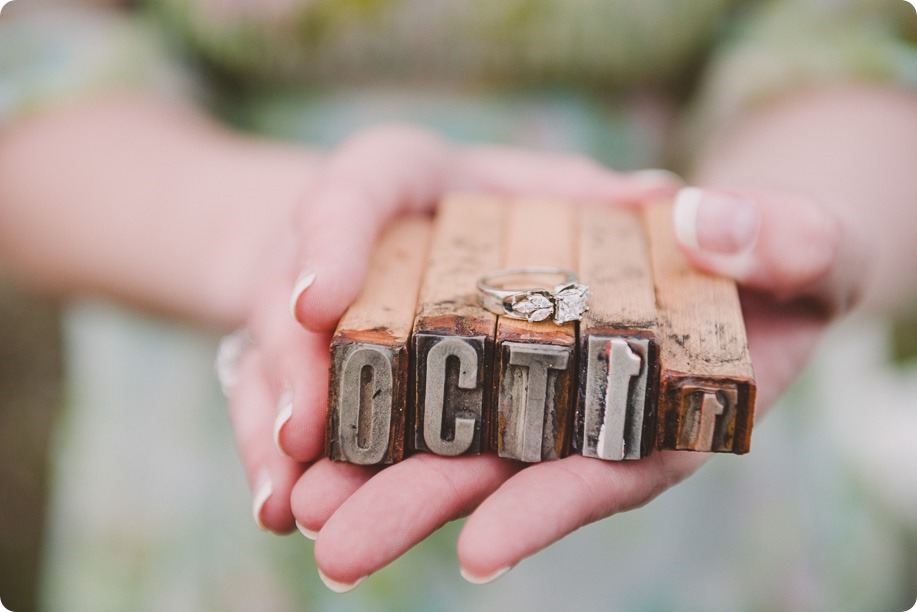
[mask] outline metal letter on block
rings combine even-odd
[[[424,365],[416,370],[422,375],[417,392],[420,429],[416,431],[415,448],[445,456],[456,456],[468,453],[480,453],[483,449],[483,422],[485,395],[485,354],[486,340],[482,337],[439,336],[426,334],[415,335],[416,360]]]
[[[680,389],[681,403],[685,410],[680,419],[677,437],[676,449],[708,452],[729,450],[733,447],[738,392],[735,387],[717,389],[686,385]]]
[[[405,423],[409,406],[409,342],[431,225],[429,219],[418,216],[405,216],[391,222],[384,230],[376,246],[362,290],[340,320],[331,342],[330,382],[328,391],[329,409],[326,425],[325,448],[330,459],[365,465],[389,464],[403,460],[405,452]]]
[[[402,397],[404,384],[402,379],[407,373],[407,359],[404,350],[378,345],[355,343],[333,345],[332,358],[330,431],[328,453],[333,460],[368,465],[391,463],[399,458],[403,444],[401,440],[392,440],[392,435],[400,435],[403,430],[404,412],[403,400],[396,402],[396,393]]]
[[[511,342],[504,342],[501,347],[503,352],[498,403],[497,449],[499,456],[527,462],[536,462],[559,458],[563,445],[564,422],[568,411],[570,374],[573,357],[572,351],[568,347]]]
[[[660,349],[660,375],[656,448],[662,450],[684,450],[743,454],[749,452],[754,416],[756,386],[738,290],[733,280],[705,274],[695,268],[682,253],[674,236],[671,203],[660,202],[643,208],[651,246],[657,302],[658,338]]]
[[[450,456],[481,453],[486,448],[489,405],[493,383],[492,368],[494,340],[497,317],[482,307],[474,285],[478,278],[499,267],[506,206],[502,200],[478,195],[454,195],[445,198],[439,207],[414,322],[412,345],[412,360],[414,409],[409,437],[415,450]]]
[[[579,385],[572,441],[572,449],[586,456],[615,461],[640,459],[653,451],[655,444],[656,395],[659,367],[656,327],[656,300],[648,246],[641,218],[635,211],[626,207],[591,206],[582,208],[580,223],[579,265],[582,282],[587,283],[594,296],[591,308],[584,316],[579,329]]]
[[[576,418],[582,418],[582,423],[576,423],[577,436],[582,440],[582,455],[609,460],[638,459],[650,453],[654,443],[652,390],[655,386],[656,361],[655,346],[648,338],[634,337],[613,337],[592,335],[584,342],[586,353],[581,369],[585,374],[585,385]]]
[[[396,351],[388,347],[363,344],[346,344],[335,347],[332,367],[338,374],[332,376],[332,384],[336,386],[332,391],[334,401],[331,414],[332,442],[329,450],[332,459],[364,465],[372,465],[391,462],[393,402]]]

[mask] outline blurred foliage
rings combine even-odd
[[[917,355],[917,306],[909,311],[897,314],[892,321],[891,340],[892,358],[895,363],[902,364],[914,359]]]

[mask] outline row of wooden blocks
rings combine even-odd
[[[499,456],[527,462],[551,460],[573,453],[609,460],[639,459],[658,449],[745,453],[749,448],[754,409],[755,387],[736,284],[698,272],[684,258],[673,239],[670,202],[651,203],[638,209],[609,206],[577,207],[556,201],[510,200],[457,194],[442,202],[435,220],[410,216],[393,222],[379,241],[362,294],[342,318],[332,341],[326,450],[331,459],[366,465],[394,463],[417,450],[450,457],[494,450]],[[494,314],[482,308],[476,279],[499,268],[533,265],[551,266],[575,271],[591,290],[590,309],[578,323],[528,322]],[[556,278],[531,279],[551,288],[559,282]]]

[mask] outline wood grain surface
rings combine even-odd
[[[384,231],[373,254],[363,290],[341,319],[331,342],[331,367],[329,393],[329,412],[326,435],[326,452],[332,459],[367,465],[393,463],[402,460],[405,450],[405,421],[409,408],[409,344],[422,274],[429,242],[431,223],[426,217],[412,216],[395,220]]]
[[[610,460],[638,459],[649,454],[655,445],[656,396],[658,376],[658,350],[655,336],[656,306],[652,269],[642,218],[635,209],[606,206],[590,206],[582,211],[579,226],[579,270],[581,281],[590,287],[590,307],[580,323],[578,392],[573,428],[572,448],[583,455]]]
[[[669,449],[741,453],[749,452],[756,389],[742,312],[735,282],[705,274],[694,268],[681,252],[674,238],[671,202],[657,202],[645,208],[645,222],[650,240],[656,289],[661,371],[657,440],[657,448]]]
[[[568,441],[570,412],[575,371],[576,328],[574,323],[557,325],[550,320],[534,323],[500,316],[497,325],[496,343],[495,408],[496,416],[492,442],[499,456],[529,462],[556,459],[564,455]],[[577,232],[575,208],[565,203],[539,200],[516,200],[508,210],[502,268],[537,265],[551,266],[572,270],[577,268],[575,243]],[[563,279],[549,276],[529,278],[524,286],[529,287],[539,284],[551,289]]]
[[[414,351],[415,405],[413,440],[415,449],[448,456],[479,453],[486,449],[490,399],[493,380],[493,349],[497,316],[482,308],[476,288],[477,278],[500,267],[506,208],[505,202],[494,198],[468,195],[452,195],[442,202],[436,220],[414,325]]]

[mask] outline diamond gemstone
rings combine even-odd
[[[540,309],[532,313],[528,316],[528,320],[532,322],[537,322],[542,321],[546,319],[551,316],[553,310],[545,308],[546,309]]]
[[[551,316],[554,310],[554,304],[549,298],[543,295],[535,293],[528,293],[525,300],[522,300],[513,305],[513,311],[523,316],[529,321],[541,321]]]
[[[579,284],[573,284],[564,287],[555,294],[556,308],[554,321],[559,324],[580,320],[582,316],[588,309],[587,301],[590,294],[586,286]]]

